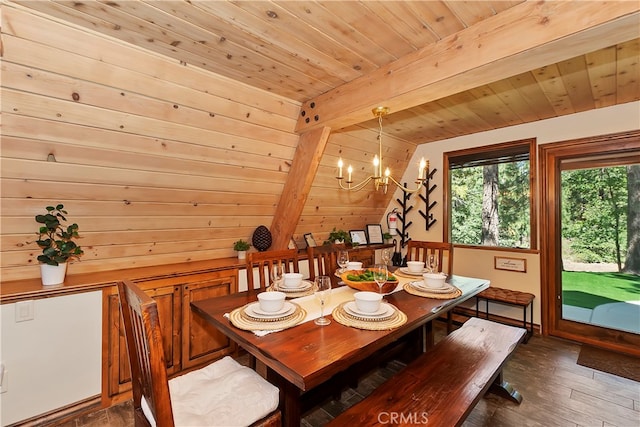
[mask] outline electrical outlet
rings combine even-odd
[[[34,318],[34,301],[32,300],[17,302],[15,308],[15,322],[21,322],[35,319]]]
[[[8,371],[5,369],[3,372],[2,378],[0,378],[1,387],[0,388],[0,393],[4,393],[8,391]]]

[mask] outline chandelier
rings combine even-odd
[[[344,164],[341,157],[338,162],[338,174],[337,178],[341,189],[353,191],[358,191],[364,188],[368,183],[373,181],[376,192],[382,187],[384,194],[388,193],[387,192],[390,181],[405,193],[414,193],[420,190],[425,183],[426,175],[426,171],[428,168],[428,161],[422,158],[419,165],[419,169],[417,177],[415,181],[416,187],[411,189],[401,184],[392,177],[389,167],[384,168],[382,154],[382,118],[389,113],[390,108],[380,106],[372,110],[373,115],[378,118],[379,128],[378,140],[379,144],[379,152],[373,158],[374,174],[369,176],[358,184],[354,184],[352,179],[353,169],[351,165],[348,166],[347,171],[346,187],[343,183],[344,178],[343,173],[343,168]]]

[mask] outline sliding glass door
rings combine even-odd
[[[626,134],[546,145],[541,147],[541,165],[543,178],[542,225],[543,294],[547,303],[544,315],[546,326],[550,334],[623,351],[640,352],[640,241],[640,136],[637,132]]]

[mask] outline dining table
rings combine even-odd
[[[331,312],[346,301],[353,300],[356,290],[346,286],[334,287],[331,298],[324,311],[325,316],[333,321],[327,326],[316,325],[313,320],[320,316],[320,306],[312,294],[290,300],[305,308],[306,317],[294,326],[274,331],[257,331],[238,328],[230,321],[230,313],[257,300],[256,292],[243,292],[191,302],[192,309],[267,367],[267,379],[279,387],[280,391],[283,426],[300,426],[303,404],[303,395],[339,374],[348,372],[351,367],[373,356],[379,351],[408,335],[430,326],[433,320],[489,287],[490,280],[453,275],[448,277],[447,282],[459,290],[454,298],[449,299],[424,297],[408,291],[407,284],[416,278],[397,274],[398,284],[392,292],[384,295],[384,301],[397,309],[404,315],[402,325],[392,325],[390,329],[370,330],[346,325],[332,318]],[[433,338],[428,336],[419,346],[426,347],[433,345]]]

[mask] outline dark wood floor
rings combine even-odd
[[[490,394],[481,400],[464,424],[465,427],[486,426],[496,427],[507,426],[537,426],[546,427],[559,426],[640,427],[640,383],[575,364],[581,345],[553,338],[533,336],[527,344],[521,344],[505,367],[504,378],[512,383],[525,398],[520,406]],[[334,416],[361,399],[403,367],[402,363],[394,361],[372,372],[363,378],[355,389],[350,388],[343,391],[339,401],[328,398],[306,413],[302,425],[306,427],[323,425]],[[133,425],[131,403],[127,402],[118,406],[91,414],[65,424],[64,427],[90,427],[105,426],[116,427]],[[436,328],[441,337],[443,327],[437,323]]]

